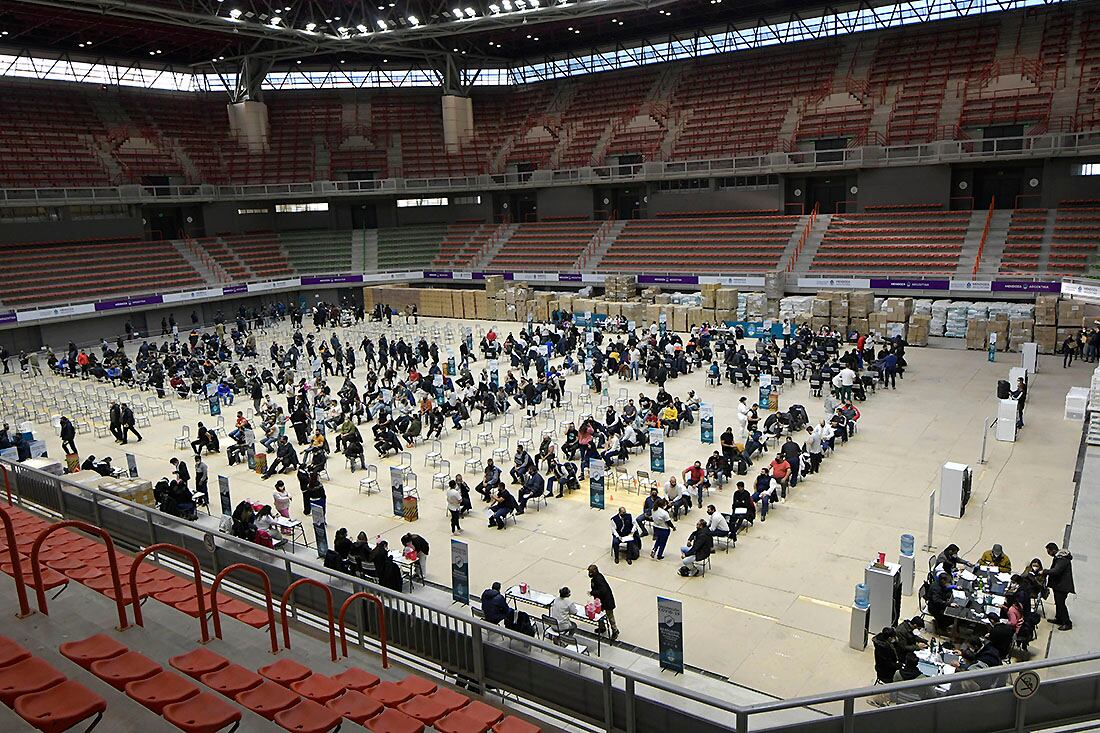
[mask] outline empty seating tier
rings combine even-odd
[[[440,248],[440,244],[447,235],[447,225],[430,225],[426,226],[378,229],[378,269],[383,270],[418,268],[430,266],[438,254]]]
[[[812,263],[813,270],[856,272],[863,271],[927,273],[950,273],[957,267],[961,250],[971,219],[971,212],[944,212],[909,210],[866,214],[837,214],[833,216]]]
[[[1012,215],[1000,264],[1000,272],[1006,274],[1034,274],[1038,272],[1048,214],[1047,209],[1016,209]]]
[[[600,262],[598,269],[610,271],[630,270],[690,272],[699,271],[722,271],[731,272],[769,270],[777,266],[799,220],[798,216],[760,215],[736,217],[669,218],[661,220],[636,220],[628,221]]]
[[[520,225],[489,263],[490,269],[503,269],[568,271],[595,236],[601,222],[585,221],[545,221]]]

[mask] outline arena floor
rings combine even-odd
[[[935,517],[934,546],[958,543],[964,557],[973,557],[997,542],[1020,568],[1050,541],[1060,542],[1070,515],[1080,424],[1062,420],[1064,395],[1069,386],[1089,384],[1089,365],[1063,370],[1058,357],[1044,357],[1030,389],[1025,428],[1016,444],[989,442],[987,465],[977,466],[983,422],[995,414],[995,384],[1019,358],[1005,353],[992,365],[983,352],[914,347],[907,351],[909,367],[896,392],[880,390],[862,404],[858,435],[824,462],[822,472],[801,483],[765,523],[757,522],[726,555],[719,550],[706,577],[680,578],[677,551],[702,513],[696,510],[678,524],[663,562],[649,559],[647,537],[642,559],[632,565],[612,563],[609,542],[611,513],[620,505],[638,514],[642,496],[608,488],[606,512],[590,509],[586,490],[527,513],[504,531],[487,528],[479,496],[460,537],[470,545],[471,592],[477,594],[496,579],[506,585],[521,581],[549,593],[567,584],[581,600],[589,587],[585,567],[595,562],[607,576],[617,597],[621,641],[650,649],[657,648],[656,595],[684,601],[686,662],[765,693],[784,697],[869,684],[874,680],[872,653],[847,648],[853,588],[878,550],[896,560],[901,533],[914,533],[919,548],[925,541],[929,492],[938,486],[939,467],[946,461],[970,463],[975,469],[975,493],[963,520]],[[386,537],[393,547],[406,530],[424,535],[432,545],[429,580],[449,585],[449,529],[443,493],[430,487],[433,469],[425,466],[426,443],[412,450],[419,481],[419,520],[411,525],[392,515],[388,470],[398,459],[377,460],[364,424],[368,461],[378,465],[382,493],[366,496],[356,490],[362,471],[349,475],[339,454],[329,461],[328,520],[330,538],[339,527]],[[172,449],[181,425],[206,420],[194,402],[176,401],[183,423],[155,417],[142,442],[126,446],[137,456],[140,475],[153,481],[170,474],[169,457],[191,453]],[[726,384],[712,389],[698,371],[668,383],[668,392],[685,398],[691,388],[716,407],[715,436],[735,422],[737,398],[750,392]],[[230,477],[234,503],[246,498],[270,504],[272,484],[241,466],[227,467],[224,452],[208,457],[214,501],[218,473]],[[698,423],[666,441],[666,477],[709,455],[713,447],[700,444]],[[93,439],[90,434],[77,436],[81,457],[113,455],[116,465],[125,465],[124,450],[110,439]],[[815,422],[824,415],[803,381],[787,388],[780,397],[781,408],[801,402]],[[423,318],[416,334],[436,326],[474,326],[475,340],[488,323]],[[608,390],[613,401],[623,386],[635,399],[640,391],[655,393],[653,385],[611,379]],[[465,459],[453,449],[458,432],[446,431],[442,450],[456,473]],[[56,431],[38,425],[52,456],[61,454]],[[731,490],[712,492],[711,501],[728,512]],[[290,476],[293,516],[302,517],[300,492]],[[648,470],[648,453],[632,457],[626,471]],[[1050,625],[1044,624],[1033,652],[1044,654]],[[584,376],[569,378],[568,389],[578,396],[584,392]],[[224,408],[227,423],[251,402],[238,399],[237,406]],[[362,329],[341,329],[341,338],[358,343]],[[918,549],[918,586],[929,554]],[[916,613],[916,597],[906,597],[902,614]],[[275,330],[257,340],[264,354]],[[498,324],[502,336],[518,324]],[[544,425],[541,418],[535,427],[536,444]]]

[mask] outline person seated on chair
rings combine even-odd
[[[496,490],[495,497],[490,507],[491,515],[489,518],[489,527],[495,527],[501,530],[505,529],[507,517],[518,509],[518,504],[514,497],[504,485],[500,485]]]
[[[519,492],[517,514],[525,514],[526,506],[529,500],[541,498],[546,492],[546,486],[544,477],[538,471],[536,467],[532,465],[522,486]]]
[[[485,502],[490,502],[493,498],[493,493],[497,488],[501,486],[501,470],[494,465],[493,459],[488,459],[484,470],[483,481],[475,487],[475,491],[480,494]]]
[[[198,422],[197,438],[191,442],[191,447],[196,454],[200,454],[204,448],[210,453],[215,453],[219,452],[219,442],[217,436],[213,431],[206,428],[203,422]]]
[[[735,538],[737,533],[746,522],[750,525],[754,523],[756,512],[756,507],[751,493],[747,490],[743,481],[738,481],[732,498],[731,517],[733,521],[732,532]]]
[[[380,585],[399,592],[403,591],[404,581],[400,568],[390,555],[387,540],[380,540],[370,555]]]
[[[680,429],[680,422],[679,413],[674,404],[670,402],[662,410],[660,414],[661,425],[664,429],[667,435]]]
[[[903,658],[905,654],[927,648],[927,642],[917,635],[917,631],[923,631],[925,627],[924,619],[920,616],[916,616],[910,619],[903,620],[894,627],[896,638],[895,644],[900,658]]]
[[[980,557],[977,565],[996,567],[1001,573],[1011,573],[1012,564],[1010,560],[1003,550],[1001,544],[994,544],[991,549],[984,552]]]
[[[514,464],[510,471],[510,475],[512,480],[512,484],[523,484],[526,477],[529,473],[534,464],[533,460],[522,443],[517,447],[513,460]]]
[[[695,531],[689,535],[687,546],[681,548],[682,556],[682,566],[679,572],[685,576],[689,575],[696,576],[700,574],[700,569],[695,567],[693,563],[705,561],[711,554],[713,550],[713,539],[709,530],[707,520],[701,518],[697,523]]]
[[[255,512],[252,505],[249,501],[241,501],[232,514],[232,535],[250,542],[253,541],[257,530],[255,523]]]
[[[569,633],[577,629],[577,623],[571,618],[573,603],[571,600],[571,590],[567,587],[562,587],[559,591],[559,596],[553,600],[548,611],[548,615],[556,621],[558,631],[562,633]]]
[[[641,541],[639,531],[632,517],[627,511],[625,507],[620,507],[617,512],[612,518],[613,529],[611,541],[613,556],[615,563],[619,563],[620,557],[620,549],[625,547],[626,560],[628,565],[640,555]]]
[[[700,461],[695,461],[692,465],[686,468],[682,472],[682,477],[684,481],[684,491],[688,494],[690,503],[690,492],[693,487],[696,490],[699,509],[703,507],[703,494],[704,490],[709,488],[709,482]]]
[[[234,431],[233,444],[227,448],[227,457],[229,465],[233,465],[239,462],[245,461],[248,453],[252,448],[252,444],[246,442],[245,434],[243,430],[241,431]]]
[[[927,608],[928,612],[935,620],[937,630],[942,631],[950,625],[945,613],[952,600],[951,576],[947,573],[940,573],[928,587]]]
[[[685,515],[691,510],[691,497],[677,481],[676,476],[671,476],[665,485],[664,492],[664,497],[668,504],[667,509],[672,515],[673,519],[677,519],[682,511]]]
[[[362,437],[356,427],[345,442],[343,451],[345,458],[348,462],[351,471],[355,472],[356,462],[365,469],[364,451],[362,443]]]
[[[707,518],[708,528],[713,538],[731,537],[730,527],[724,515],[716,509],[715,505],[708,505],[707,510]],[[731,544],[736,544],[736,538],[733,536]]]
[[[485,621],[498,626],[503,620],[506,626],[510,626],[514,618],[514,610],[508,605],[507,600],[501,592],[501,583],[497,581],[492,583],[491,587],[485,590],[481,596],[481,609]]]
[[[616,435],[610,434],[601,454],[602,460],[604,461],[606,470],[610,470],[614,465],[617,460],[625,460],[627,456],[626,450],[622,445],[620,438]]]
[[[770,507],[770,503],[779,499],[781,488],[779,482],[771,475],[767,467],[763,467],[755,482],[755,490],[751,497],[754,502],[760,502],[761,506],[760,514],[762,522],[766,521],[766,517]]]
[[[290,469],[297,467],[299,463],[297,452],[286,436],[281,436],[279,440],[276,450],[275,458],[269,464],[267,469],[263,475],[264,480],[268,478],[276,472],[285,472]]]
[[[874,662],[876,678],[876,683],[891,684],[894,680],[894,676],[901,667],[900,661],[896,645],[896,633],[892,627],[886,626],[871,639],[874,651]]]
[[[402,446],[396,432],[391,428],[392,423],[381,421],[372,427],[372,431],[374,435],[374,446],[380,457],[385,457],[388,451],[392,450],[395,454],[402,452]]]
[[[716,449],[708,459],[705,469],[706,476],[713,477],[715,483],[721,488],[731,475],[732,469],[726,458]]]

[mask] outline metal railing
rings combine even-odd
[[[328,626],[333,602],[344,602],[358,592],[376,596],[383,606],[390,650],[398,649],[405,660],[444,671],[483,690],[506,691],[568,718],[572,724],[613,733],[710,733],[759,730],[835,733],[952,731],[986,733],[1068,722],[1100,714],[1100,653],[1029,662],[938,677],[741,705],[653,675],[622,668],[494,626],[442,604],[385,589],[361,579],[326,569],[316,562],[264,548],[216,531],[208,531],[157,511],[19,464],[0,459],[14,473],[14,499],[39,511],[96,524],[126,547],[149,548],[163,541],[193,551],[206,573],[216,575],[240,561],[261,568],[270,576],[271,588],[254,588],[261,592],[294,593],[293,616]],[[365,651],[373,651],[380,629],[362,602],[355,605],[355,617],[350,623],[353,641]],[[1006,683],[1009,674],[1032,670],[1049,674],[1029,700],[1016,699]],[[882,694],[903,694],[927,699],[881,709],[856,711],[856,700]],[[1087,663],[1089,670],[1062,677],[1050,676],[1051,670]],[[314,582],[299,585],[301,578],[322,579],[326,593],[317,592]],[[235,579],[247,586],[248,575]]]
[[[209,184],[156,186],[127,185],[102,187],[18,188],[0,189],[0,204],[21,205],[60,205],[92,203],[204,202],[217,200],[326,199],[407,193],[435,193],[504,190],[528,186],[535,187],[652,181],[699,175],[740,175],[805,171],[821,168],[838,169],[1039,157],[1046,158],[1100,153],[1100,130],[971,140],[950,140],[898,145],[867,145],[840,150],[781,151],[723,158],[679,161],[656,161],[631,165],[605,165],[568,169],[499,173],[454,177],[401,178],[355,181],[322,181],[244,185],[213,185]],[[1051,126],[1051,131],[1065,126]]]

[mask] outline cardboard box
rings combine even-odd
[[[1040,325],[1036,324],[1034,328],[1033,333],[1034,339],[1037,344],[1039,353],[1046,354],[1053,354],[1061,343],[1057,341],[1057,330],[1055,326],[1051,325]]]
[[[927,346],[929,329],[927,325],[922,325],[910,323],[906,340],[909,345],[914,346]]]
[[[866,318],[874,309],[874,295],[872,291],[853,291],[848,294],[849,319]]]
[[[988,323],[986,319],[978,318],[969,318],[967,325],[967,332],[965,341],[967,349],[985,350],[988,347],[987,334]]]
[[[1058,303],[1057,312],[1057,325],[1060,327],[1075,327],[1082,322],[1085,313],[1084,304],[1077,301],[1063,300]]]
[[[1040,295],[1035,297],[1035,309],[1034,313],[1036,326],[1055,326],[1057,322],[1057,315],[1059,296],[1055,295]]]
[[[715,309],[720,310],[736,310],[738,301],[738,290],[731,288],[720,288],[715,291]]]
[[[487,294],[492,295],[501,292],[505,286],[505,281],[503,275],[490,275],[485,277],[485,289]]]
[[[818,297],[813,300],[811,308],[811,313],[813,317],[820,318],[828,318],[831,314],[831,301],[829,300]]]
[[[491,317],[489,311],[489,299],[487,293],[483,291],[475,291],[474,295],[475,311],[478,319],[488,319]]]
[[[812,329],[816,332],[822,328],[829,325],[829,318],[815,316],[811,318],[810,324]]]
[[[864,317],[862,318],[852,318],[849,322],[849,331],[855,331],[861,334],[865,334],[868,333],[868,319]]]

